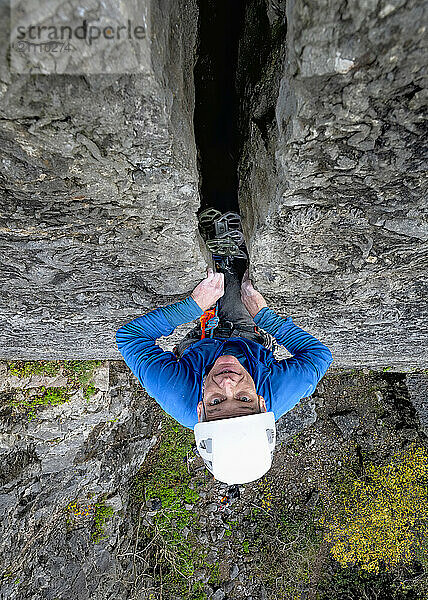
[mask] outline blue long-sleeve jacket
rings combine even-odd
[[[254,381],[257,393],[265,399],[267,411],[274,411],[276,420],[296,405],[299,400],[313,393],[318,382],[326,372],[332,361],[332,355],[329,349],[314,337],[295,325],[290,317],[285,319],[277,315],[272,309],[264,308],[254,318],[256,325],[273,335],[293,356],[280,361],[275,360],[272,352],[259,344],[244,338],[234,337],[226,339],[206,338],[190,345],[179,360],[173,352],[163,351],[156,343],[157,338],[170,335],[178,325],[197,319],[204,313],[194,300],[190,297],[178,303],[159,308],[137,318],[120,328],[115,335],[118,347],[126,363],[146,390],[164,410],[184,426],[192,429],[197,422],[197,405],[202,393],[202,381],[205,367],[213,363],[222,353],[222,349],[226,341],[238,342],[250,365],[248,370]]]

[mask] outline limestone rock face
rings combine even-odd
[[[326,0],[314,3],[288,2],[286,15],[284,3],[251,3],[241,46],[242,65],[252,57],[251,46],[257,35],[251,15],[258,14],[265,42],[246,73],[241,67],[241,88],[248,91],[241,123],[245,140],[240,179],[240,201],[250,242],[253,279],[271,306],[319,336],[332,349],[337,365],[393,366],[400,369],[426,364],[426,318],[423,313],[427,294],[426,277],[428,232],[424,191],[423,134],[423,108],[425,101],[423,39],[423,3],[416,1],[385,2],[376,0],[351,4]]]
[[[19,379],[6,373],[6,363],[0,362],[0,519],[2,580],[0,584],[0,597],[12,600],[70,597],[85,600],[128,599],[123,570],[115,554],[120,541],[127,544],[127,529],[133,526],[122,519],[129,500],[129,480],[135,476],[156,439],[152,433],[152,413],[150,401],[123,361],[107,362],[97,368],[94,379],[96,392],[88,401],[80,388],[65,404],[40,409],[32,420],[14,415],[6,400],[19,389],[43,385],[62,386],[58,378],[47,377]],[[93,530],[94,519],[104,510],[109,511],[100,532]]]
[[[140,59],[146,61],[142,74],[120,74],[126,58],[119,53],[108,56],[117,63],[110,68],[117,74],[47,75],[11,74],[7,60],[8,31],[2,33],[0,139],[1,167],[0,282],[2,293],[0,320],[3,336],[0,355],[5,358],[53,359],[58,358],[98,358],[119,357],[113,335],[119,326],[150,309],[188,294],[203,276],[205,263],[197,236],[198,180],[192,123],[194,98],[192,77],[197,20],[196,1],[181,0],[177,2],[150,2],[150,52]],[[7,9],[3,3],[2,23],[8,23]],[[50,5],[48,1],[44,6],[44,19]]]

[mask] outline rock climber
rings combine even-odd
[[[243,484],[260,478],[270,469],[276,437],[275,421],[296,405],[301,398],[311,395],[332,362],[331,351],[313,336],[295,325],[290,317],[284,319],[269,308],[263,296],[254,287],[246,271],[235,261],[234,267],[218,272],[209,268],[206,276],[186,299],[154,310],[122,326],[115,335],[118,347],[126,363],[146,390],[166,412],[184,426],[194,430],[198,452],[215,478],[229,485]],[[170,335],[176,327],[199,318],[201,322],[172,351],[164,351],[156,343],[157,338]],[[273,354],[275,341],[287,349],[291,357],[277,361]],[[204,327],[204,317],[215,304],[218,312]]]

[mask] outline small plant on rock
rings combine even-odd
[[[10,405],[15,414],[24,413],[30,421],[35,418],[39,409],[49,406],[56,406],[64,403],[69,400],[69,394],[67,390],[63,388],[46,388],[45,386],[41,386],[38,390],[38,395],[30,396],[27,389],[24,391],[22,396],[13,396],[10,401]]]
[[[95,512],[95,506],[93,503],[85,501],[71,500],[67,505],[64,510],[66,519],[67,527],[70,530],[81,525],[85,525],[91,522],[94,516]]]
[[[84,398],[88,401],[95,393],[96,389],[92,380],[94,374],[94,370],[100,365],[102,361],[96,360],[69,360],[64,362],[64,371],[67,376],[70,386],[75,387],[82,387]]]
[[[104,529],[107,521],[114,515],[114,510],[112,506],[107,505],[105,501],[105,497],[103,497],[93,506],[94,514],[94,523],[92,535],[92,539],[94,543],[98,543],[106,537]]]
[[[47,376],[52,377],[60,373],[61,365],[59,361],[10,361],[8,364],[8,374],[21,378],[30,377],[34,375]]]

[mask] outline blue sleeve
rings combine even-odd
[[[329,349],[316,338],[294,324],[291,317],[285,318],[279,316],[271,309],[264,307],[254,318],[256,325],[273,335],[279,344],[283,345],[293,356],[278,362],[274,361],[270,378],[271,392],[271,409],[277,419],[296,405],[299,400],[312,394],[317,384],[332,363],[333,358]]]
[[[164,307],[159,308],[137,318],[123,326],[116,332],[116,341],[119,349],[126,363],[150,396],[152,396],[164,410],[184,426],[191,427],[197,422],[196,408],[200,392],[200,383],[198,375],[188,365],[178,361],[173,352],[163,351],[156,343],[157,338],[170,335],[178,325],[189,322],[201,316],[204,312],[190,296],[183,301]]]

